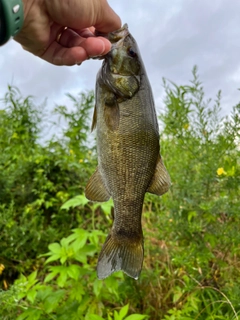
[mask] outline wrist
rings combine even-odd
[[[0,0],[0,45],[2,45],[6,43],[10,38],[14,36],[21,30],[23,23],[24,16],[23,11],[23,5],[22,0]]]

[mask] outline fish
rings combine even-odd
[[[99,279],[103,279],[120,270],[129,276],[137,280],[141,274],[144,256],[144,245],[141,221],[142,211],[145,194],[147,192],[160,196],[168,191],[171,184],[169,175],[164,165],[160,154],[159,129],[152,91],[137,43],[129,31],[127,23],[117,30],[106,35],[112,44],[111,51],[104,56],[102,66],[97,75],[95,95],[96,103],[93,116],[92,130],[96,129],[98,164],[96,169],[86,185],[85,196],[91,201],[101,202],[108,201],[112,196],[114,207],[114,218],[112,228],[103,246],[98,259],[97,268],[97,275]]]

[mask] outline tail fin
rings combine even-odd
[[[103,247],[98,260],[97,273],[99,279],[103,279],[115,272],[121,270],[131,277],[137,280],[140,274],[142,267],[144,251],[143,246],[143,241],[142,239],[137,242],[129,242],[125,241],[121,242],[114,239],[111,234],[107,238],[105,243]]]

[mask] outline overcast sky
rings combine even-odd
[[[170,0],[109,0],[109,3],[120,16],[123,23],[128,23],[129,29],[137,41],[149,76],[158,110],[161,110],[163,94],[162,77],[165,77],[179,84],[184,84],[191,79],[191,68],[196,64],[207,95],[214,98],[218,90],[222,88],[222,105],[224,114],[240,101],[240,74],[240,0]],[[61,67],[53,66],[23,50],[20,46],[12,40],[0,49],[0,98],[6,92],[8,83],[18,87],[24,95],[34,95],[37,102],[42,102],[47,96],[49,110],[56,103],[68,103],[65,93],[69,92],[74,94],[83,90],[94,89],[96,74],[101,65],[100,61],[93,60],[85,62],[81,66],[67,67]]]

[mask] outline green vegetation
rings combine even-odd
[[[231,115],[222,118],[220,104],[220,91],[213,101],[207,100],[194,67],[191,84],[178,86],[164,79],[165,97],[165,112],[160,116],[161,126],[161,152],[172,179],[172,189],[161,198],[147,193],[144,204],[143,225],[145,240],[145,257],[141,278],[136,281],[119,272],[102,281],[97,279],[95,269],[99,252],[112,223],[112,201],[100,204],[88,202],[84,196],[84,186],[97,164],[95,147],[89,147],[90,121],[89,113],[94,103],[93,92],[82,93],[75,97],[69,95],[71,107],[57,106],[53,112],[66,127],[60,136],[52,136],[45,143],[41,140],[47,120],[44,106],[36,106],[31,97],[23,98],[16,88],[10,86],[3,99],[4,109],[0,111],[0,303],[0,319],[7,320],[82,320],[138,320],[142,319],[159,320],[213,320],[240,319],[240,219],[240,165],[240,104],[232,108]]]

